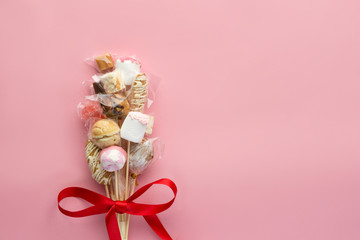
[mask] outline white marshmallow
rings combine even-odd
[[[137,75],[141,73],[139,64],[130,60],[126,60],[122,61],[118,59],[115,64],[115,69],[120,71],[121,73],[122,80],[124,81],[125,85],[132,85]]]
[[[142,140],[145,134],[147,127],[148,122],[149,124],[150,117],[147,115],[143,114],[139,112],[130,112],[125,119],[121,128],[121,138],[122,138],[135,143],[140,143]]]

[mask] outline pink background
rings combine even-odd
[[[64,216],[57,209],[56,196],[63,187],[80,186],[104,193],[103,189],[92,180],[84,156],[85,139],[82,124],[77,116],[76,105],[88,92],[81,83],[94,73],[82,60],[88,57],[108,50],[126,55],[137,54],[146,70],[163,79],[152,112],[156,113],[155,135],[162,137],[166,144],[165,158],[157,162],[140,179],[141,185],[165,176],[173,179],[179,187],[178,198],[172,208],[159,215],[174,239],[319,240],[357,240],[360,236],[360,134],[359,91],[360,29],[360,2],[348,0],[315,0],[293,1],[284,0],[160,1],[135,0],[129,1],[57,1],[1,1],[0,6],[0,62],[1,146],[2,160],[0,213],[1,239],[108,239],[103,216],[75,219]],[[158,239],[141,217],[132,217],[130,239]],[[166,193],[155,196],[158,201],[168,197]],[[79,207],[83,204],[74,200]]]

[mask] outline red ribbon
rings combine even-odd
[[[110,240],[121,240],[121,237],[117,222],[116,213],[120,214],[125,213],[133,215],[141,215],[155,232],[162,240],[172,240],[172,239],[156,215],[157,214],[166,210],[173,204],[177,193],[177,188],[174,182],[169,179],[160,179],[144,186],[138,190],[130,197],[125,201],[114,201],[104,196],[84,188],[76,187],[70,187],[62,190],[58,196],[58,209],[64,214],[71,217],[84,217],[93,215],[106,213],[106,224],[109,237]],[[133,201],[143,194],[145,192],[152,186],[158,184],[170,187],[174,194],[173,199],[166,203],[154,205],[134,203]],[[81,198],[88,202],[93,204],[94,206],[78,211],[68,211],[60,206],[60,201],[69,197],[76,197]]]

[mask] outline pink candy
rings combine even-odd
[[[85,102],[78,105],[79,112],[81,119],[85,121],[89,119],[90,118],[103,118],[103,111],[98,101],[88,101],[90,100],[86,101]]]
[[[100,153],[100,159],[101,165],[103,169],[109,172],[113,172],[122,169],[126,161],[127,155],[126,151],[122,148],[117,146],[112,146],[102,150]]]

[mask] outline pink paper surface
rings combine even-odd
[[[146,0],[118,1],[59,1],[21,0],[0,2],[0,79],[2,172],[0,176],[1,189],[0,213],[1,239],[61,240],[82,239],[92,240],[108,239],[103,215],[78,219],[66,217],[57,210],[57,193],[67,186],[81,186],[103,193],[104,189],[92,180],[84,156],[85,132],[76,112],[76,106],[89,91],[81,84],[94,73],[83,61],[87,57],[109,51],[117,52],[125,56],[135,54],[139,57],[146,71],[162,79],[156,99],[151,111],[155,113],[154,136],[160,136],[166,144],[164,158],[153,165],[139,180],[141,185],[163,177],[169,177],[177,183],[179,192],[175,205],[159,216],[173,237],[178,240],[192,239],[297,240],[358,240],[360,236],[360,115],[359,111],[360,91],[360,30],[360,2],[348,0],[327,1],[321,0],[290,1],[286,0],[260,1],[190,1]],[[158,239],[141,217],[131,217],[130,239]],[[144,201],[167,201],[170,197],[168,190],[155,190],[144,197]],[[74,210],[85,205],[80,201],[73,199],[63,204]]]

